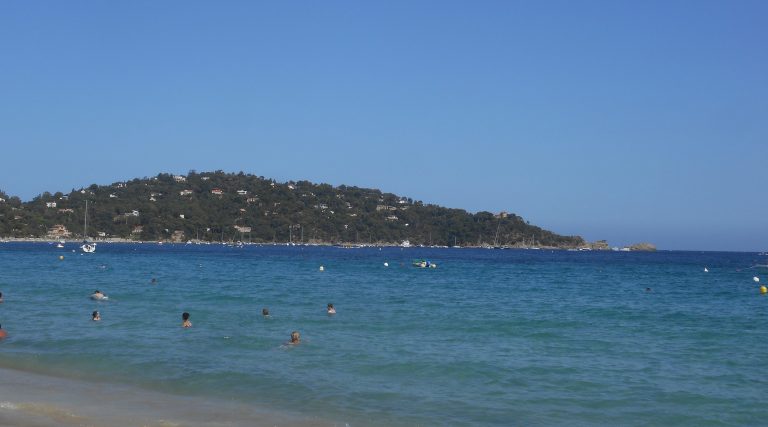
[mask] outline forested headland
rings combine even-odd
[[[399,244],[407,240],[413,245],[468,246],[545,247],[575,248],[586,244],[580,236],[563,236],[530,224],[515,213],[468,212],[462,209],[447,208],[376,190],[342,185],[337,187],[305,181],[282,182],[245,173],[203,172],[190,171],[187,175],[161,174],[151,177],[74,189],[68,193],[44,193],[27,202],[0,191],[0,237],[24,238],[83,239],[86,199],[88,203],[88,236],[92,239],[125,239],[141,241],[236,241],[266,243]]]

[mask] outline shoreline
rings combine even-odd
[[[245,246],[314,246],[356,248],[411,248],[486,249],[508,249],[543,250],[573,250],[577,248],[570,247],[538,246],[500,246],[482,245],[448,246],[434,245],[430,246],[422,245],[413,245],[405,246],[401,244],[389,242],[367,243],[337,243],[318,241],[300,243],[292,242],[229,242],[213,241],[191,240],[187,242],[182,242],[167,240],[149,241],[118,238],[105,238],[101,239],[90,239],[89,241],[95,243],[144,244],[199,245],[236,245],[241,244]],[[39,238],[30,237],[26,238],[8,237],[0,237],[0,243],[57,243],[63,240],[66,243],[81,243],[81,239],[64,239],[43,237]],[[611,249],[589,249],[593,251],[600,251],[611,252]]]
[[[230,401],[220,401],[210,397],[174,395],[124,384],[69,378],[0,366],[0,420],[0,426],[29,427],[86,426],[116,427],[153,426],[161,427],[180,426],[209,427],[229,426],[284,427],[305,427],[338,426],[340,423],[277,412],[250,404]]]

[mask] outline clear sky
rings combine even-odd
[[[45,191],[59,191],[165,172],[186,173],[189,169],[242,171],[283,181],[300,179],[377,188],[427,202],[474,211],[510,211],[555,232],[609,240],[614,246],[647,240],[664,249],[768,250],[768,1],[401,1],[212,2],[154,1],[8,1],[0,3],[0,189],[27,200]]]

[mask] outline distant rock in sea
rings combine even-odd
[[[655,245],[651,243],[643,242],[641,243],[637,243],[630,246],[628,247],[632,251],[656,251],[657,249]]]

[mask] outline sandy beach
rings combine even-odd
[[[232,426],[270,426],[307,427],[334,426],[334,423],[275,413],[249,405],[228,401],[214,401],[209,398],[176,396],[124,385],[91,382],[75,379],[54,377],[30,372],[0,368],[0,427],[47,427],[70,426],[119,427],[152,426],[162,427],[179,426],[209,427]]]

